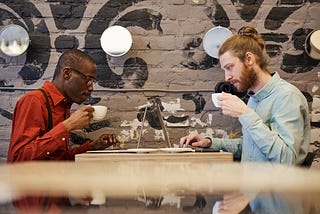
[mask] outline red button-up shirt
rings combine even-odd
[[[63,121],[70,116],[70,111],[71,105],[52,82],[46,81],[42,87],[46,92],[48,96],[50,105],[52,112],[52,129],[46,133],[46,129],[48,125],[48,114],[44,95],[38,90],[33,91],[26,94],[18,101],[14,110],[12,125],[12,130],[8,154],[7,161],[9,163],[21,161],[40,160],[74,160],[76,154],[86,152],[89,148],[89,142],[87,142],[78,147],[70,149],[69,142],[69,132],[63,124]]]

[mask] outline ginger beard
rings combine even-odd
[[[246,92],[256,84],[257,80],[257,75],[253,68],[250,68],[244,64],[244,66],[243,70],[242,70],[238,81],[233,81],[232,82],[233,86],[236,82],[238,82],[238,85],[237,90],[240,92]]]

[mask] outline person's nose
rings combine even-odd
[[[225,81],[230,81],[232,79],[232,75],[228,72],[225,72]]]
[[[87,87],[89,92],[92,92],[94,90],[94,86],[95,85],[91,84]]]

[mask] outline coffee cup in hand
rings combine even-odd
[[[219,104],[219,100],[216,98],[222,94],[223,93],[213,93],[212,96],[212,101],[215,106],[220,108],[221,106]]]
[[[94,108],[92,120],[102,120],[106,115],[107,111],[107,107],[105,106],[91,106]]]

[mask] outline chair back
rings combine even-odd
[[[315,153],[313,152],[308,152],[306,157],[304,161],[301,165],[303,167],[305,167],[310,168],[312,164],[315,157]]]

